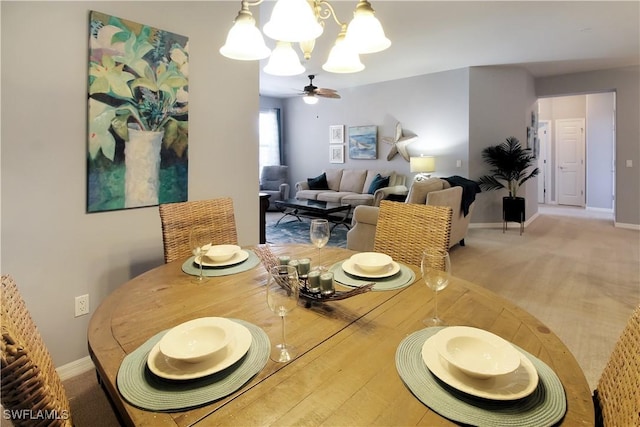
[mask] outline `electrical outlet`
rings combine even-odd
[[[79,296],[75,297],[75,317],[77,317],[85,315],[89,313],[89,294]]]

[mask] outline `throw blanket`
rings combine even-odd
[[[482,190],[476,182],[460,176],[452,176],[447,178],[441,178],[448,182],[452,186],[461,186],[463,190],[461,206],[465,217],[468,215],[470,206],[475,200],[475,195]]]

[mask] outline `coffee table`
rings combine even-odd
[[[291,199],[275,201],[275,205],[285,213],[277,222],[274,226],[278,226],[283,219],[288,216],[294,216],[301,222],[301,217],[310,218],[319,218],[326,219],[332,224],[331,231],[338,225],[343,225],[350,229],[348,221],[349,215],[351,211],[351,205],[347,204],[342,204],[315,200],[295,199]]]

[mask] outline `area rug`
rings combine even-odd
[[[267,243],[306,243],[310,244],[310,238],[309,234],[310,222],[304,219],[302,221],[286,219],[278,225],[270,224],[266,225],[266,235]],[[332,229],[328,246],[333,246],[346,248],[346,238],[347,228],[343,225],[339,225]]]

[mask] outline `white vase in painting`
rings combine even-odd
[[[160,158],[160,151],[164,132],[142,131],[132,129],[128,129],[129,140],[125,142],[125,208],[158,205]]]

